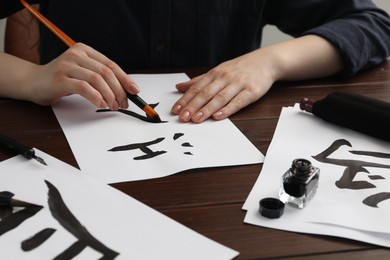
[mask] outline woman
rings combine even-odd
[[[224,119],[262,97],[277,80],[300,80],[334,75],[349,76],[379,63],[389,56],[390,22],[388,15],[369,0],[344,0],[341,5],[339,0],[249,0],[245,1],[233,0],[208,1],[204,0],[166,0],[135,1],[113,0],[109,2],[92,0],[72,1],[51,0],[47,1],[37,1],[43,14],[79,43],[69,49],[50,32],[41,26],[39,40],[39,53],[41,65],[34,65],[10,56],[0,57],[0,95],[10,97],[30,100],[40,104],[51,104],[66,94],[80,94],[99,107],[108,106],[111,110],[127,106],[125,91],[138,94],[138,86],[120,69],[176,68],[204,66],[213,67],[208,73],[176,86],[184,95],[172,106],[172,112],[178,115],[181,121],[199,123],[211,117],[217,120]],[[262,27],[270,23],[297,38],[260,49]],[[7,1],[0,6],[2,18],[22,8],[16,1]],[[19,75],[12,69],[23,67],[25,72]]]

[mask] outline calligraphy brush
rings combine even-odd
[[[69,47],[71,47],[77,43],[71,38],[44,16],[35,8],[28,3],[24,0],[20,0],[21,4],[28,10],[43,24],[51,31],[61,40]],[[162,122],[157,112],[140,97],[138,95],[127,93],[127,97],[136,105],[145,112],[147,116],[154,120],[156,122]]]

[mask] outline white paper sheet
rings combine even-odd
[[[341,127],[326,122],[308,113],[301,111],[297,105],[293,107],[283,108],[276,130],[260,175],[243,207],[247,212],[244,222],[251,224],[299,232],[321,234],[344,237],[384,246],[390,246],[390,228],[387,224],[390,214],[390,199],[385,199],[390,191],[390,143]],[[283,216],[279,219],[269,219],[262,217],[258,211],[260,199],[266,197],[277,197],[282,174],[288,170],[292,161],[297,158],[304,158],[310,160],[313,165],[320,168],[319,186],[315,196],[304,209],[300,210],[287,205]],[[319,157],[313,158],[331,146],[338,147],[326,158],[334,161],[325,161]],[[336,186],[336,182],[340,180],[347,168],[353,181],[342,181],[345,187]],[[382,194],[383,200],[374,202],[368,205],[363,203],[366,198],[376,194]],[[364,185],[357,189],[351,189],[352,185]],[[339,140],[337,145],[334,141]]]
[[[82,251],[77,252],[77,246],[70,250],[69,254],[74,254],[75,259],[103,259],[100,247],[107,251],[106,259],[233,259],[238,253],[189,229],[121,192],[92,178],[87,177],[76,169],[38,150],[38,155],[46,161],[49,166],[44,166],[33,160],[27,160],[20,155],[0,163],[0,192],[7,191],[14,193],[13,198],[39,205],[43,207],[34,215],[27,218],[19,225],[7,231],[13,221],[17,218],[16,212],[25,208],[14,208],[14,214],[6,217],[2,214],[5,208],[0,208],[0,241],[1,259],[54,259],[77,242]],[[37,247],[32,249],[33,241],[22,242],[48,227],[55,232]],[[63,215],[64,210],[61,201],[74,217],[76,221],[67,215]],[[49,208],[54,204],[58,208]],[[93,249],[91,245],[95,245],[98,249]],[[66,221],[65,226],[59,223]],[[77,222],[82,228],[77,227]]]
[[[175,88],[175,84],[188,80],[186,74],[156,74],[152,75],[131,75],[139,85],[142,91],[140,95],[149,104],[159,103],[155,109],[163,120],[169,122],[157,124],[148,123],[127,115],[111,111],[97,114],[95,107],[79,96],[75,95],[63,99],[55,105],[53,109],[82,171],[107,183],[147,179],[166,176],[186,170],[196,168],[262,163],[264,157],[242,133],[228,119],[220,121],[209,120],[201,124],[183,123],[178,122],[177,116],[171,114],[171,108],[180,95]],[[152,141],[157,142],[147,147],[153,151],[166,151],[152,158],[141,160],[134,159],[145,154],[139,149],[116,152],[107,151],[114,147],[137,143],[144,143]],[[143,111],[130,102],[129,110],[144,115]],[[174,140],[175,134],[185,134]]]

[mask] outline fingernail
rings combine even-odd
[[[118,110],[119,109],[119,105],[117,101],[114,101],[113,108],[112,110]]]
[[[103,100],[102,100],[99,107],[102,108],[107,108],[107,103]]]
[[[126,100],[122,101],[121,106],[121,108],[126,109],[128,108],[128,103],[127,98]]]
[[[197,112],[193,117],[193,119],[192,117],[193,121],[197,122],[202,118],[203,114],[202,112]]]
[[[223,117],[223,112],[221,111],[219,111],[215,113],[214,112],[213,116],[215,119],[219,119]]]
[[[177,114],[180,112],[180,111],[182,107],[181,105],[176,105],[175,107],[174,105],[173,112]]]
[[[133,91],[139,92],[139,88],[133,81],[131,84],[130,82],[130,87],[131,87]]]
[[[188,111],[186,111],[182,113],[180,117],[181,121],[186,122],[188,122],[190,118],[190,112]]]

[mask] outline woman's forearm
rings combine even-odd
[[[343,64],[337,50],[328,42],[323,38],[313,35],[309,35],[302,37],[287,41],[264,47],[256,51],[260,55],[266,57],[271,60],[271,67],[275,82],[276,80],[300,80],[323,77],[329,76],[340,72],[343,68]]]
[[[0,96],[5,97],[17,99],[28,100],[31,98],[30,87],[33,84],[31,76],[36,70],[38,65],[32,63],[24,60],[2,52],[0,52]],[[31,81],[28,79],[31,78]]]

